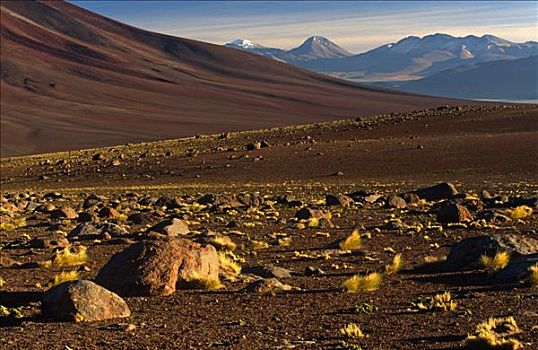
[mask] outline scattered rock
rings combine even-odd
[[[281,291],[289,291],[295,289],[291,286],[286,284],[281,283],[278,279],[274,278],[266,278],[268,279],[263,279],[253,282],[243,289],[243,291],[250,292],[265,294],[271,293],[275,293]]]
[[[116,209],[109,207],[103,207],[99,212],[98,214],[100,218],[111,219],[111,218],[115,218],[120,215],[118,211]]]
[[[453,246],[449,254],[445,263],[445,268],[449,270],[474,269],[480,267],[480,255],[494,256],[498,251],[506,251],[510,253],[512,260],[519,256],[538,253],[538,241],[530,237],[504,233],[506,234],[495,234],[491,236],[481,236],[471,237],[463,240]]]
[[[28,242],[28,246],[32,248],[48,249],[61,248],[65,248],[70,245],[69,241],[61,235],[57,234],[53,234],[43,237],[39,237],[35,238]]]
[[[255,265],[243,268],[241,272],[253,274],[265,278],[292,278],[290,270],[281,267],[270,265],[264,265],[258,264],[260,265]]]
[[[101,269],[96,278],[96,282],[121,295],[134,296],[159,295],[170,295],[178,288],[186,288],[194,276],[204,279],[217,279],[220,265],[218,253],[214,247],[210,245],[204,246],[186,239],[175,237],[170,238],[138,242],[115,254],[105,266]]]
[[[446,199],[450,199],[459,192],[456,189],[453,184],[447,182],[443,182],[433,186],[416,190],[416,191],[411,192],[416,194],[419,198],[424,199],[428,201],[436,201]]]
[[[325,201],[326,199],[326,205],[331,206],[347,206],[354,201],[351,197],[344,195],[327,195]]]
[[[407,204],[405,200],[402,197],[394,195],[390,197],[389,197],[387,201],[386,206],[389,208],[403,209],[407,208]]]
[[[190,231],[188,225],[182,220],[175,218],[171,218],[173,219],[168,219],[161,222],[148,229],[148,232],[153,231],[164,234],[171,237],[181,235],[187,235]]]
[[[530,267],[538,264],[538,253],[528,255],[520,256],[516,258],[511,260],[507,267],[495,274],[495,278],[499,280],[506,281],[519,282],[527,280],[530,274]]]
[[[58,321],[66,321],[83,322],[99,321],[108,319],[129,317],[131,313],[127,305],[123,299],[116,294],[90,281],[85,280],[81,281],[73,281],[63,283],[48,290],[43,297],[41,306],[44,317],[50,317]]]
[[[437,217],[437,221],[441,223],[453,223],[471,221],[474,219],[470,211],[465,207],[459,204],[454,203],[450,203],[438,209]]]
[[[298,219],[308,220],[314,218],[319,219],[324,218],[328,219],[327,217],[327,213],[321,210],[306,207],[301,209],[294,216]]]
[[[325,274],[325,272],[321,269],[317,267],[311,266],[309,266],[305,268],[304,275],[307,276],[320,276]]]
[[[63,219],[63,218],[71,220],[79,218],[78,217],[78,215],[76,211],[70,207],[62,207],[51,212],[51,218],[56,219]]]

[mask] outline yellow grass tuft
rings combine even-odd
[[[483,267],[489,272],[495,272],[500,270],[506,267],[510,260],[510,254],[505,251],[497,252],[493,258],[483,254],[480,258],[480,261]]]
[[[189,281],[187,283],[188,287],[193,289],[214,290],[218,289],[222,287],[222,285],[218,277],[216,278],[204,278],[200,276],[196,273],[193,273],[190,277]]]
[[[27,225],[26,220],[25,218],[18,218],[20,219],[16,219],[9,221],[0,223],[0,230],[5,231],[9,231],[24,227]]]
[[[477,326],[474,334],[470,335],[466,338],[465,345],[466,349],[488,349],[511,350],[516,350],[522,348],[522,344],[519,340],[509,337],[521,332],[513,317],[507,317],[505,318],[491,318],[486,321],[481,323]]]
[[[252,240],[252,249],[255,250],[264,249],[269,247],[269,245],[268,243],[264,241]]]
[[[360,338],[364,337],[364,335],[362,331],[358,325],[354,323],[349,323],[344,327],[340,328],[339,333],[348,338]]]
[[[523,205],[517,207],[513,209],[508,209],[504,211],[504,214],[508,216],[513,219],[521,219],[526,218],[532,215],[533,211],[533,209],[527,206]]]
[[[67,272],[62,272],[59,274],[54,275],[52,279],[49,282],[48,287],[52,287],[56,286],[65,282],[71,281],[78,280],[79,276],[77,271],[71,271]]]
[[[232,251],[236,249],[236,245],[230,238],[226,237],[215,237],[211,242],[212,245],[219,249],[223,249],[225,250]]]
[[[412,303],[413,309],[416,311],[455,311],[457,307],[457,303],[453,300],[450,292],[446,292],[437,294],[432,297],[422,298],[417,301]]]
[[[241,267],[238,262],[234,261],[234,259],[227,254],[222,252],[219,252],[219,256],[220,266],[221,271],[225,276],[233,278],[241,273]]]
[[[367,291],[373,291],[378,289],[381,283],[382,279],[381,274],[375,272],[367,275],[358,275],[360,274],[355,275],[343,282],[342,287],[343,290],[348,292]]]
[[[532,286],[538,288],[538,264],[535,264],[529,268],[530,274],[530,282]]]
[[[385,266],[385,272],[388,274],[393,274],[398,272],[402,269],[403,265],[403,261],[402,256],[401,254],[396,254],[393,259],[392,263],[388,265]]]
[[[52,264],[59,266],[76,266],[84,264],[88,260],[87,251],[87,247],[83,246],[78,246],[76,250],[75,247],[67,247],[62,250],[56,252],[52,260]]]
[[[348,237],[339,243],[339,246],[341,250],[348,251],[353,250],[357,250],[361,248],[361,237],[358,231],[359,230],[354,230]]]

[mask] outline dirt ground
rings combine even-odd
[[[477,324],[491,317],[514,316],[522,332],[516,336],[528,350],[538,347],[538,289],[499,283],[484,270],[449,272],[419,269],[427,257],[445,257],[454,243],[471,236],[507,233],[538,239],[538,215],[496,226],[475,220],[468,224],[440,225],[436,220],[437,202],[410,204],[407,209],[390,209],[379,203],[356,201],[347,206],[326,206],[324,201],[326,194],[377,193],[385,197],[448,181],[469,198],[477,198],[484,188],[500,198],[538,197],[538,160],[535,155],[538,142],[538,106],[474,107],[465,106],[276,129],[195,137],[180,140],[14,158],[1,159],[2,198],[19,203],[30,200],[83,210],[83,203],[90,193],[107,196],[102,201],[128,215],[136,205],[131,203],[146,197],[178,198],[185,206],[178,209],[165,208],[150,220],[149,225],[178,214],[189,223],[193,240],[210,230],[231,238],[237,246],[234,252],[244,270],[257,263],[270,264],[291,270],[292,276],[280,280],[296,289],[264,295],[241,290],[250,283],[248,274],[237,275],[235,280],[222,279],[223,288],[216,290],[178,290],[172,296],[124,297],[132,313],[130,318],[88,323],[54,322],[40,315],[40,300],[53,274],[78,268],[80,278],[91,280],[114,253],[143,238],[147,225],[137,225],[118,217],[111,220],[130,231],[124,239],[70,242],[88,247],[88,259],[83,268],[45,267],[35,263],[48,260],[54,252],[49,248],[30,248],[27,243],[34,238],[72,230],[77,220],[54,220],[48,215],[19,210],[3,211],[3,222],[24,217],[26,226],[0,231],[0,255],[20,263],[12,267],[0,266],[0,305],[20,313],[0,318],[0,347],[7,349],[366,349],[460,349]],[[235,195],[246,191],[264,199],[258,210],[185,210],[205,194]],[[294,217],[299,208],[276,202],[286,194],[305,205],[331,212],[333,226],[299,228]],[[354,274],[384,273],[378,290],[347,294],[340,285]],[[457,304],[455,311],[418,311],[413,303],[418,299],[449,291]],[[362,237],[362,249],[350,253],[332,248],[332,244],[347,237],[357,228]],[[357,324],[366,336],[356,339],[343,337],[339,329],[351,323]],[[403,258],[403,269],[395,274],[384,274],[385,268],[399,252]],[[311,275],[304,272],[310,267],[322,269],[323,275]],[[469,205],[472,214],[478,218],[482,208]],[[395,219],[400,219],[406,226],[390,228]],[[267,242],[266,247],[255,247],[255,242]],[[57,191],[62,197],[43,195]],[[501,213],[509,207],[494,208]]]

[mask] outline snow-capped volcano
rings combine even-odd
[[[289,54],[300,57],[309,59],[332,58],[351,56],[352,54],[347,51],[333,42],[326,38],[321,36],[312,36],[307,39],[298,47],[288,51],[288,55]]]
[[[225,45],[228,46],[237,47],[245,49],[263,48],[265,47],[259,44],[258,44],[246,39],[241,39],[239,38]]]

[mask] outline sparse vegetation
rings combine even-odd
[[[17,218],[19,219],[10,220],[5,222],[1,222],[0,225],[0,230],[9,231],[15,230],[27,226],[26,218]]]
[[[339,333],[348,338],[353,338],[355,339],[364,337],[364,335],[362,331],[358,325],[354,323],[350,323],[345,326],[341,328],[340,327]]]
[[[436,294],[431,297],[422,298],[412,303],[412,310],[419,311],[455,311],[457,307],[457,303],[453,300],[450,292],[443,292],[445,293]]]
[[[52,287],[56,286],[65,282],[77,280],[79,279],[79,275],[77,271],[70,271],[68,272],[62,272],[53,276],[53,277],[49,282],[48,287]]]
[[[354,230],[348,237],[339,243],[339,245],[340,249],[346,251],[357,250],[361,248],[361,237],[358,231],[359,230]]]
[[[500,251],[495,254],[494,257],[486,256],[488,255],[483,255],[479,258],[482,265],[487,271],[491,273],[496,272],[506,267],[510,261],[510,254],[506,251]]]
[[[525,205],[523,205],[517,207],[513,209],[508,209],[504,211],[504,214],[508,216],[513,219],[523,219],[528,217],[532,215],[533,211],[533,209]]]
[[[373,291],[378,289],[381,285],[382,277],[379,273],[374,272],[366,275],[358,275],[360,274],[355,275],[343,282],[342,286],[343,290],[348,292],[369,291]]]
[[[521,332],[514,318],[512,317],[507,317],[505,318],[491,318],[484,322],[478,324],[474,333],[466,338],[465,345],[467,349],[486,350],[516,350],[522,348],[522,342],[510,336],[518,334]]]
[[[192,289],[214,290],[219,289],[223,286],[217,276],[217,278],[205,278],[200,276],[196,273],[193,273],[187,282],[188,287]]]
[[[393,259],[392,263],[388,265],[385,266],[385,272],[388,274],[393,274],[398,272],[402,269],[403,265],[402,255],[400,254],[396,254]]]
[[[76,266],[84,264],[88,260],[87,251],[87,247],[83,246],[78,246],[76,247],[67,247],[63,249],[56,252],[52,260],[52,264],[59,266]]]
[[[215,237],[211,242],[211,244],[215,246],[217,248],[226,250],[231,251],[235,250],[237,246],[236,245],[232,240],[227,237]]]

